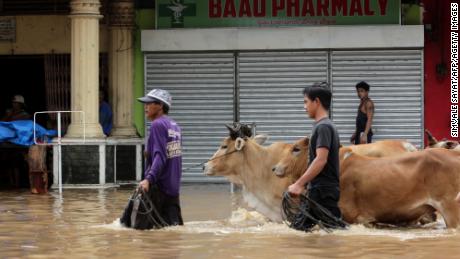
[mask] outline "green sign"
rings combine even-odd
[[[157,20],[157,28],[200,28],[223,27],[271,27],[294,26],[327,25],[400,24],[400,1],[392,0],[156,0]]]

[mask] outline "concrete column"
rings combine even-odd
[[[134,56],[133,40],[134,18],[134,4],[133,0],[115,0],[110,3],[109,30],[109,88],[110,90],[109,97],[112,103],[113,111],[113,129],[111,135],[117,137],[136,137],[136,131],[133,125],[133,89],[134,83],[133,72],[134,66],[133,62]]]
[[[99,123],[99,57],[99,19],[102,17],[99,12],[100,4],[99,0],[73,0],[70,2],[71,12],[71,106],[72,111],[82,111],[85,113],[86,133],[86,137],[91,138],[97,138],[104,137],[102,129]],[[82,114],[73,113],[71,117],[71,123],[66,134],[65,138],[81,138],[83,134]]]

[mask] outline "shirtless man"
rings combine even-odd
[[[371,128],[374,114],[374,104],[372,100],[368,97],[370,86],[366,82],[362,81],[356,85],[357,94],[361,101],[360,102],[356,119],[356,127],[355,132],[351,137],[350,142],[356,144],[362,144],[371,143],[372,139],[373,133]]]

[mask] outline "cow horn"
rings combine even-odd
[[[235,140],[240,135],[239,130],[240,130],[240,126],[235,123],[231,124],[227,124],[225,125],[229,131],[229,132],[231,139]]]
[[[242,137],[251,137],[252,135],[252,128],[248,125],[243,124],[241,127],[241,133]]]
[[[434,137],[433,136],[430,131],[426,129],[425,132],[427,134],[428,140],[428,145],[431,146],[432,146],[438,143],[438,140]]]
[[[231,138],[234,139],[235,139],[238,137],[246,138],[247,137],[251,137],[252,135],[252,128],[248,125],[237,122],[233,122],[235,123],[229,124],[224,125],[229,129]]]
[[[231,133],[235,133],[239,131],[240,129],[240,125],[236,124],[238,123],[233,123],[231,124],[227,124],[225,125],[229,130]]]
[[[233,125],[231,124],[225,124],[226,128],[231,132],[229,133],[233,133],[234,131]]]
[[[234,129],[237,133],[238,132],[241,130],[241,125],[242,127],[241,123],[235,122],[233,123],[234,127]]]

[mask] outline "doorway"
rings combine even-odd
[[[24,55],[18,56],[16,55],[12,56],[0,56],[0,70],[2,71],[1,84],[2,93],[0,96],[0,119],[5,116],[7,109],[11,108],[13,95],[21,95],[24,97],[25,109],[32,117],[34,112],[46,110],[45,88],[44,55]],[[0,175],[0,188],[25,188],[29,187],[29,181],[27,164],[25,160],[28,148],[8,143],[0,143],[0,155],[2,162],[2,167]],[[46,118],[38,118],[37,122],[46,127]]]

